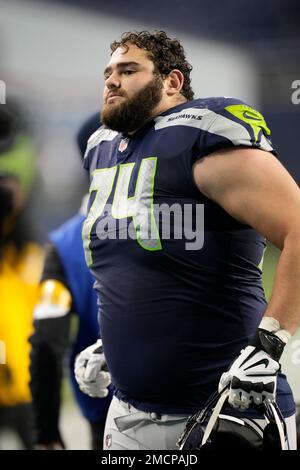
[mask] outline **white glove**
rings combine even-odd
[[[275,402],[277,379],[277,375],[280,370],[280,366],[279,361],[285,346],[291,337],[290,332],[281,328],[277,319],[269,316],[264,316],[255,335],[252,339],[250,345],[240,352],[240,354],[230,367],[228,371],[222,374],[219,384],[219,392],[229,385],[229,404],[241,410],[246,410],[250,404],[259,405],[264,401]]]
[[[88,347],[77,356],[75,360],[75,369],[74,367],[75,376],[81,391],[92,397],[98,397],[102,398],[108,396],[108,387],[111,382],[111,377],[109,371],[108,373],[102,346],[102,341],[100,338],[96,343]]]
[[[229,396],[228,400],[230,405],[241,410],[246,410],[251,403],[259,405],[265,400],[270,402],[275,401],[276,388],[277,382],[277,374],[280,369],[280,364],[275,360],[266,352],[258,349],[253,346],[247,346],[233,363],[228,371],[222,374],[219,384],[219,393],[227,386],[230,385]]]

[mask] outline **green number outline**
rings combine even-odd
[[[89,193],[91,194],[94,191],[96,191],[96,195],[87,215],[82,227],[82,236],[84,248],[86,262],[88,266],[91,266],[93,262],[91,249],[90,248],[91,239],[90,239],[93,226],[103,211],[106,203],[111,193],[117,170],[119,166],[116,166],[107,168],[97,169],[93,170]],[[93,183],[95,174],[108,172],[112,174],[110,189],[107,195],[105,202],[102,201],[103,209],[101,213],[95,213],[94,217],[90,218],[91,212],[95,211],[95,207],[99,201],[98,200],[98,195],[101,189],[93,189]],[[86,234],[87,226],[89,228]]]
[[[124,217],[118,216],[118,211],[116,199],[116,194],[118,194],[118,188],[122,175],[122,168],[131,167],[131,174],[128,179],[128,183],[124,194],[127,194],[126,200],[130,201],[137,197],[137,192],[139,185],[143,163],[150,160],[154,162],[151,178],[151,189],[149,195],[150,204],[149,211],[150,209],[151,227],[155,229],[156,241],[155,246],[149,247],[143,240],[140,235],[140,231],[136,221],[137,216],[129,207],[129,211],[126,214],[126,218],[131,217],[136,234],[136,239],[139,245],[144,249],[148,251],[156,251],[162,249],[161,241],[159,235],[154,213],[154,201],[153,203],[155,177],[157,168],[157,157],[148,157],[141,160],[141,162],[135,187],[135,194],[129,198],[128,195],[128,190],[133,169],[136,163],[129,163],[117,165],[113,167],[98,169],[94,170],[92,174],[92,180],[89,193],[96,191],[96,195],[83,224],[82,233],[86,261],[88,266],[91,266],[93,262],[92,253],[90,248],[92,228],[97,220],[101,215],[108,199],[111,194],[117,171],[119,167],[118,178],[113,198],[111,214],[113,218],[120,219]],[[91,219],[90,215],[94,210],[98,203],[99,193],[100,189],[93,189],[93,183],[95,174],[108,172],[109,171],[113,176],[105,202],[102,201],[103,208],[101,213],[97,212]]]
[[[155,232],[155,238],[156,242],[154,247],[149,247],[143,240],[140,235],[140,231],[136,221],[137,215],[130,211],[130,210],[126,213],[126,217],[131,217],[133,222],[134,228],[137,236],[136,238],[139,245],[144,249],[148,251],[154,251],[161,250],[162,247],[156,222],[154,214],[153,202],[154,188],[154,184],[157,166],[157,157],[148,157],[141,160],[141,164],[139,170],[135,188],[135,192],[133,196],[127,197],[127,201],[130,201],[137,197],[139,184],[142,171],[143,165],[146,161],[153,161],[154,163],[152,174],[151,188],[149,196],[150,204],[149,211],[150,209],[151,224],[151,228],[154,228]],[[132,167],[131,174],[134,167],[136,163],[128,163],[126,164],[122,164],[121,163],[116,186],[115,193],[118,193],[118,187],[121,180],[122,174],[122,168],[128,167]],[[115,195],[114,196],[112,207],[112,216],[116,219],[122,219],[117,214],[116,204],[115,199],[116,201]],[[128,189],[130,181],[130,178],[128,178],[128,184],[125,192],[128,196]]]

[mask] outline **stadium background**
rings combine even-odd
[[[172,0],[144,2],[133,0],[108,2],[103,0],[76,0],[54,1],[0,0],[0,80],[5,82],[7,95],[14,95],[20,98],[28,111],[28,117],[34,125],[39,154],[40,188],[35,201],[37,217],[44,233],[54,228],[77,211],[82,196],[87,189],[74,139],[75,133],[82,120],[101,106],[102,71],[109,54],[109,43],[124,31],[134,29],[163,29],[182,40],[189,59],[193,66],[193,85],[197,96],[225,95],[238,97],[260,108],[272,130],[274,144],[281,160],[299,184],[300,180],[299,132],[300,106],[292,103],[292,82],[300,79],[299,51],[300,47],[300,3],[296,0],[273,0],[242,2],[235,0],[214,1],[188,0],[175,6]],[[66,386],[67,403],[63,418],[67,443],[74,448],[87,446],[85,426],[71,403],[70,394]],[[296,399],[300,404],[300,335],[299,332],[284,353],[283,365],[294,391]],[[266,251],[264,267],[264,280],[267,296],[270,291],[278,253],[273,246]],[[7,434],[0,447],[14,445]]]

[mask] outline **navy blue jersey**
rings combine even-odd
[[[90,172],[91,180],[89,210],[83,231],[84,246],[86,259],[96,279],[96,288],[100,294],[101,332],[106,356],[118,397],[128,401],[141,410],[169,413],[190,413],[199,409],[217,386],[220,376],[255,332],[266,306],[262,282],[261,264],[265,245],[265,239],[251,228],[236,221],[218,205],[204,196],[197,188],[193,180],[192,167],[197,160],[221,148],[252,147],[273,152],[269,136],[270,132],[261,114],[238,100],[226,98],[208,98],[183,103],[161,114],[131,136],[115,132],[102,127],[92,135],[88,143],[84,165]],[[287,415],[294,410],[289,386],[282,377],[278,385],[280,406]]]

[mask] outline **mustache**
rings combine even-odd
[[[112,95],[120,96],[125,97],[127,96],[126,92],[125,92],[121,90],[116,90],[113,89],[109,90],[109,91],[107,95],[106,100]]]

